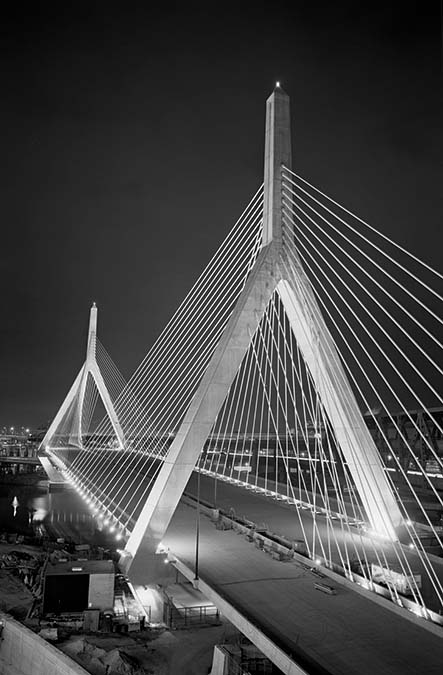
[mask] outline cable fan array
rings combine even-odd
[[[358,553],[358,568],[365,571],[377,551],[394,558],[402,573],[412,579],[418,569],[424,576],[423,588],[416,584],[412,591],[415,599],[422,605],[441,607],[443,595],[442,575],[429,550],[430,539],[433,553],[443,552],[442,531],[438,518],[443,511],[442,493],[438,489],[434,478],[443,478],[443,430],[438,406],[442,406],[441,385],[441,294],[432,286],[443,279],[441,275],[318,190],[292,171],[283,168],[283,239],[285,266],[303,264],[318,304],[318,310],[325,319],[358,402],[373,432],[385,470],[404,517],[405,531],[398,545],[375,544],[370,531],[361,530],[359,536],[364,545],[366,560]],[[275,414],[265,435],[278,439],[271,464],[274,485],[257,466],[270,461],[259,457],[251,471],[241,481],[269,491],[302,507],[307,506],[313,514],[313,531],[319,512],[327,529],[337,529],[328,521],[335,516],[349,528],[352,541],[357,541],[353,525],[367,521],[350,476],[310,375],[300,367],[300,355],[288,339],[288,325],[282,319],[277,299],[267,311],[267,324],[278,322],[269,331],[272,341],[260,329],[261,351],[266,357],[260,359],[258,371],[274,361],[273,351],[281,351],[275,341],[285,344],[280,376],[272,383],[263,374],[263,383],[270,401],[272,396],[279,398],[284,425]],[[323,539],[312,531],[304,540],[311,554],[330,541],[328,531]],[[297,381],[305,402],[300,406],[293,394],[288,413],[287,402],[293,381]],[[231,479],[242,461],[232,464]],[[417,410],[426,418],[427,424],[420,423]],[[391,592],[394,596],[397,588],[388,581]],[[432,600],[422,598],[429,592],[432,588]],[[431,512],[424,501],[434,502]],[[334,555],[326,555],[324,559],[334,562]],[[293,451],[290,460],[286,453],[288,447]],[[352,570],[350,558],[344,569]],[[277,478],[286,472],[286,481]],[[273,377],[279,371],[272,365]],[[221,471],[226,475],[226,463]]]
[[[436,575],[424,549],[417,547],[418,563],[411,566],[411,550],[381,539],[365,525],[366,517],[349,470],[326,413],[314,381],[295,339],[277,288],[256,333],[251,336],[251,345],[217,419],[199,462],[200,471],[294,506],[294,532],[305,544],[297,548],[314,560],[319,558],[327,564],[346,570],[350,577],[357,570],[371,583],[373,563],[381,570],[400,569],[404,577],[412,580],[412,597],[423,607],[438,607],[441,600],[441,579]],[[416,577],[418,571],[430,579],[431,591],[424,596]],[[399,602],[397,586],[393,583],[389,587],[393,601]]]
[[[383,541],[369,527],[359,494],[317,387],[319,374],[310,370],[297,343],[278,285],[256,331],[250,335],[250,345],[202,452],[197,470],[286,503],[294,510],[294,531],[303,543],[303,551],[309,557],[344,570],[350,576],[357,571],[371,588],[374,564],[383,571],[396,569],[408,582],[411,597],[425,612],[443,607],[443,574],[425,540],[433,537],[433,552],[443,552],[442,531],[437,519],[443,501],[435,480],[443,478],[441,394],[441,295],[434,287],[443,277],[284,166],[282,179],[283,211],[281,269],[283,278],[291,279],[293,269],[302,265],[317,301],[314,307],[304,287],[296,288],[315,317],[324,319],[361,411],[365,413],[385,471],[404,518],[405,527],[398,542]],[[131,532],[186,411],[206,369],[261,248],[263,191],[261,187],[176,313],[114,403],[125,438],[124,452],[102,442],[113,430],[105,417],[69,466],[69,474],[96,513],[121,536]],[[393,600],[401,605],[397,583],[386,573],[383,579]],[[436,505],[431,513],[422,496]]]
[[[132,530],[177,430],[218,343],[261,247],[263,192],[262,186],[254,196],[229,234],[115,402],[115,409],[125,437],[125,453],[103,446],[102,439],[112,432],[109,421],[105,417],[88,443],[87,450],[78,454],[70,465],[69,473],[97,512],[100,508],[106,520],[126,534]]]
[[[95,434],[99,433],[99,428],[102,424],[104,410],[101,400],[100,392],[92,372],[85,363],[83,385],[78,386],[76,394],[65,413],[49,444],[49,449],[56,449],[60,451],[65,448],[88,448],[93,442]],[[100,340],[94,337],[94,351],[96,363],[100,372],[112,402],[116,401],[127,383]],[[115,435],[112,426],[108,431],[108,443],[115,443]]]

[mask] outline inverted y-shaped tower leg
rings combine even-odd
[[[83,418],[83,411],[88,375],[93,378],[104,407],[111,423],[120,448],[124,449],[124,435],[113,404],[96,359],[97,311],[96,303],[93,303],[90,312],[87,346],[86,360],[44,437],[39,447],[45,449],[51,446],[51,442],[55,437],[60,426],[71,405],[76,401],[75,410],[75,417],[73,421],[73,427],[70,437],[80,447],[83,434],[82,422]]]
[[[57,413],[50,425],[39,447],[39,450],[48,448],[56,433],[64,417],[77,396],[84,376],[85,364],[82,367]]]
[[[136,580],[146,574],[146,554],[153,555],[164,534],[220,409],[227,395],[262,317],[275,290],[279,293],[298,344],[351,473],[369,521],[375,530],[392,539],[397,539],[396,530],[402,523],[402,517],[384,472],[378,452],[366,425],[346,376],[331,335],[324,321],[308,278],[304,272],[300,261],[293,262],[286,256],[282,239],[282,165],[291,167],[291,152],[289,98],[278,86],[267,102],[265,158],[265,181],[262,249],[176,436],[126,546],[121,563],[126,570],[131,569],[131,576]]]

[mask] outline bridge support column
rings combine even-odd
[[[250,335],[254,333],[277,285],[274,251],[272,245],[262,250],[244,288],[213,357],[170,448],[161,470],[126,545],[124,565],[128,570],[131,566],[131,578],[135,579],[144,572],[146,555],[155,552],[165,532],[205,443],[209,436],[215,420],[250,344]]]
[[[264,184],[264,201],[262,247],[228,323],[180,427],[126,546],[125,553],[126,569],[131,568],[131,575],[143,573],[143,556],[150,552],[154,553],[166,530],[191,473],[196,463],[263,316],[274,293],[279,294],[301,353],[309,370],[318,395],[328,416],[372,527],[380,533],[392,539],[397,539],[396,530],[403,520],[385,475],[374,443],[368,431],[338,355],[333,339],[323,319],[312,288],[299,260],[288,259],[282,234],[282,166],[291,167],[291,154],[289,98],[278,85],[267,101]],[[251,462],[257,466],[259,460],[258,452]],[[141,558],[138,553],[139,549],[145,551]]]

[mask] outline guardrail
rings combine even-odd
[[[200,499],[200,511],[210,517],[218,530],[232,530],[240,534],[244,534],[246,539],[278,560],[285,562],[294,560],[302,564],[311,571],[323,577],[327,575],[340,584],[350,586],[356,591],[391,610],[424,627],[442,637],[443,616],[427,608],[425,609],[413,600],[403,596],[397,596],[396,604],[392,599],[389,589],[374,582],[354,572],[348,572],[340,566],[325,560],[317,555],[315,561],[311,558],[304,542],[299,540],[289,540],[268,530],[267,527],[260,527],[255,523],[233,513],[226,513],[221,509],[214,509],[212,505]],[[183,500],[194,508],[197,504],[197,498],[189,493],[184,493]],[[326,574],[319,573],[319,566]]]
[[[173,598],[164,592],[163,616],[164,622],[169,628],[176,629],[188,628],[205,625],[216,625],[220,624],[220,614],[218,608],[213,605],[204,605],[180,607],[174,606]]]

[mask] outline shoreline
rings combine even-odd
[[[25,486],[39,486],[40,483],[42,488],[47,488],[49,485],[49,481],[45,474],[34,474],[0,474],[0,486],[4,485],[7,486],[9,485],[14,486],[18,485]]]

